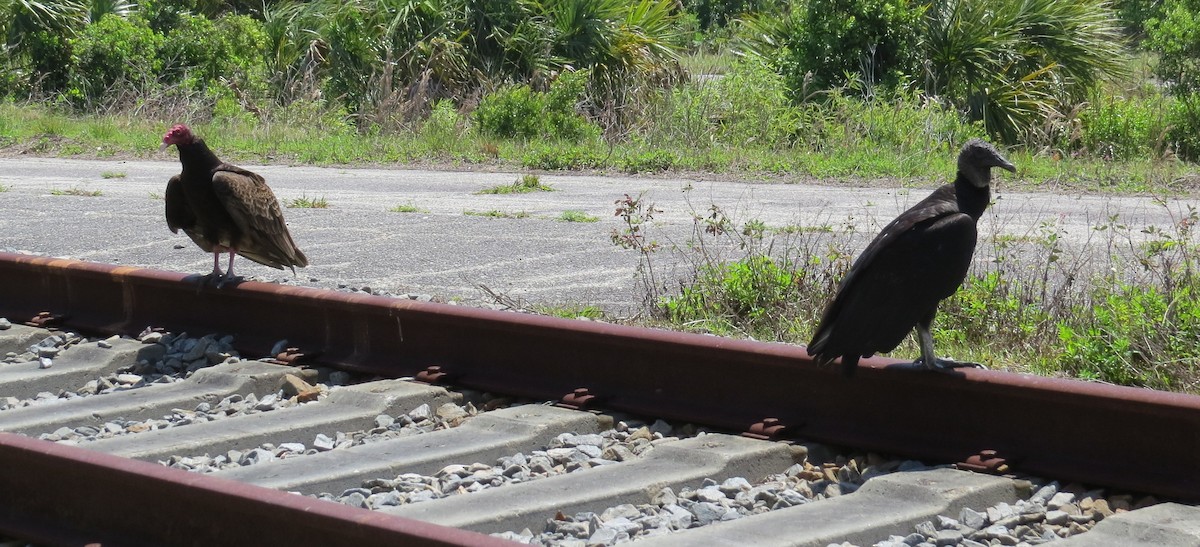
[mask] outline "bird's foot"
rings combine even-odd
[[[226,284],[231,284],[235,286],[245,280],[242,276],[226,274],[221,276],[220,276],[216,285],[217,288],[223,288]]]
[[[959,361],[948,358],[935,358],[931,364],[925,362],[924,358],[919,358],[913,363],[928,370],[943,371],[952,370],[958,368],[973,368],[986,369],[987,367],[979,363],[963,361]]]

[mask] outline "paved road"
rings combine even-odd
[[[613,202],[625,195],[643,193],[663,211],[655,216],[652,235],[663,242],[684,243],[692,226],[691,210],[704,215],[715,203],[739,223],[756,218],[771,226],[853,226],[864,242],[897,213],[926,195],[930,188],[855,187],[719,181],[692,179],[541,175],[541,181],[556,191],[514,195],[476,195],[478,190],[515,181],[519,173],[496,173],[245,165],[263,174],[281,200],[325,197],[329,209],[284,209],[294,237],[312,263],[296,277],[243,260],[238,262],[238,272],[249,277],[320,287],[365,287],[397,294],[428,294],[476,303],[487,300],[478,288],[480,284],[528,304],[596,303],[619,315],[634,311],[641,297],[635,282],[639,253],[614,247],[609,236],[620,225]],[[182,234],[173,234],[166,228],[161,197],[167,179],[180,170],[172,152],[161,161],[124,161],[0,158],[0,184],[9,189],[0,194],[0,250],[21,251],[102,262],[198,273],[208,272],[212,261]],[[983,234],[998,230],[1020,236],[1036,234],[1043,222],[1062,226],[1068,239],[1085,242],[1094,227],[1115,213],[1132,226],[1168,226],[1186,203],[1172,201],[1166,208],[1142,197],[1080,196],[1004,192],[1004,175],[999,175],[996,203],[980,223]],[[466,215],[464,211],[528,212],[528,218],[494,218]],[[579,210],[600,219],[590,223],[555,220],[566,210]],[[51,194],[74,188],[102,192],[98,197]],[[411,203],[427,212],[395,213],[388,208]]]

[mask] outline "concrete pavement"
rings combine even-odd
[[[635,312],[642,298],[635,279],[639,253],[614,247],[609,235],[620,226],[613,203],[627,193],[635,196],[644,192],[660,211],[649,228],[651,237],[667,245],[685,246],[691,231],[693,214],[707,215],[710,205],[719,205],[738,225],[755,218],[770,226],[851,227],[862,244],[900,211],[928,194],[936,180],[917,190],[877,183],[871,187],[830,186],[649,177],[541,174],[540,179],[556,191],[509,195],[476,195],[479,190],[515,181],[522,173],[503,173],[243,165],[264,175],[281,201],[303,197],[327,199],[329,209],[284,209],[294,238],[312,262],[295,277],[242,259],[235,264],[237,272],[248,277],[326,288],[347,287],[402,294],[426,294],[473,303],[486,301],[479,284],[529,305],[596,304],[620,315]],[[0,208],[0,249],[204,274],[211,268],[211,256],[202,252],[182,234],[172,234],[164,224],[162,195],[167,179],[181,170],[174,154],[163,154],[163,161],[77,160],[42,158],[0,158]],[[1094,235],[1092,228],[1116,212],[1129,226],[1168,226],[1185,204],[1174,201],[1165,208],[1144,197],[1080,196],[1005,192],[1005,172],[995,182],[995,203],[980,223],[981,235],[999,231],[1019,236],[1035,236],[1045,222],[1063,227],[1068,239],[1082,244]],[[686,264],[674,273],[669,265],[682,264],[682,257],[659,251],[656,266],[668,281],[687,274]],[[495,218],[467,215],[464,211],[527,212],[527,218]],[[582,211],[600,220],[588,223],[556,220],[566,210]],[[52,190],[100,190],[101,196],[52,195]],[[387,209],[409,203],[426,212],[398,214]]]

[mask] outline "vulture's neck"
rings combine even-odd
[[[955,179],[954,186],[957,204],[960,211],[967,214],[977,221],[982,215],[990,200],[990,186],[981,188],[974,185],[963,175],[960,172]]]
[[[196,138],[192,143],[184,145],[177,145],[184,173],[191,172],[196,172],[201,173],[210,172],[216,167],[221,164],[221,160],[209,149],[202,139]]]

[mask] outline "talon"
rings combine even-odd
[[[987,367],[979,363],[963,361],[959,361],[948,358],[935,358],[932,364],[926,364],[923,358],[919,358],[913,362],[916,365],[921,366],[929,370],[951,370],[957,368],[973,368],[986,369]]]

